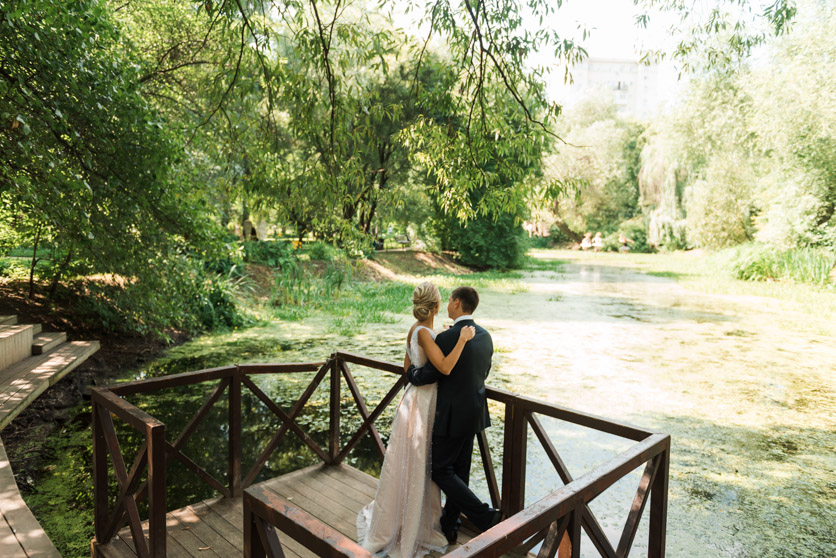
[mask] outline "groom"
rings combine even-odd
[[[471,287],[459,287],[453,290],[447,306],[448,316],[455,321],[453,326],[436,336],[436,343],[446,356],[456,345],[461,327],[475,326],[475,337],[466,344],[456,365],[448,376],[442,375],[429,361],[421,368],[410,366],[406,374],[409,382],[416,386],[438,382],[437,404],[432,436],[431,459],[432,479],[446,495],[446,503],[441,519],[442,531],[451,545],[455,543],[461,522],[459,518],[462,512],[481,530],[487,530],[501,521],[501,512],[480,501],[468,487],[474,439],[475,435],[490,426],[484,382],[490,370],[493,344],[489,333],[473,321],[472,314],[478,306],[479,298],[477,291]]]

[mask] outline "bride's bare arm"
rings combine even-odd
[[[406,372],[411,364],[411,361],[409,357],[408,353],[405,354],[404,365],[404,371]]]
[[[466,326],[460,329],[458,341],[451,352],[445,356],[428,331],[424,329],[419,330],[418,335],[418,339],[419,345],[423,348],[428,359],[439,372],[448,376],[459,359],[466,342],[473,338],[475,334],[475,328],[472,326]]]

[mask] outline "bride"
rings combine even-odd
[[[440,489],[430,479],[430,450],[437,392],[436,383],[422,386],[408,385],[396,411],[375,499],[361,510],[357,519],[358,541],[361,546],[380,556],[388,555],[392,558],[416,558],[432,552],[445,550],[448,542],[440,527],[441,505]],[[405,371],[411,363],[421,367],[428,359],[442,374],[449,375],[459,358],[465,345],[475,334],[475,328],[471,326],[462,328],[458,341],[451,353],[445,356],[436,344],[433,321],[440,308],[441,298],[438,288],[430,282],[422,282],[413,291],[413,314],[417,321],[409,330],[406,346]]]

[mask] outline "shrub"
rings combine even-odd
[[[283,267],[290,264],[295,261],[295,256],[289,243],[282,241],[245,241],[242,243],[244,255],[243,256],[245,262],[267,265],[271,267]]]
[[[823,285],[828,283],[830,273],[836,263],[836,254],[825,250],[805,247],[782,250],[772,246],[758,243],[750,243],[732,249],[724,256],[728,259],[726,267],[733,278],[752,281],[785,280]]]
[[[479,215],[461,225],[455,218],[443,217],[436,221],[436,228],[443,247],[457,251],[463,264],[476,267],[502,269],[511,269],[519,266],[524,258],[527,243],[522,227],[518,225],[515,216],[506,214],[495,217]]]
[[[311,260],[330,261],[344,259],[346,254],[338,248],[328,243],[322,241],[318,241],[314,243],[306,250],[309,255]]]

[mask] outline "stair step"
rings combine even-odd
[[[6,426],[39,395],[85,361],[100,348],[99,341],[75,341],[63,343],[50,351],[41,355],[31,356],[5,369],[0,371],[0,430]]]
[[[0,325],[0,371],[30,356],[33,337],[33,329],[31,325]]]
[[[35,336],[41,333],[42,331],[42,324],[38,323],[39,324],[32,324],[33,330],[33,335]]]
[[[13,325],[17,324],[17,316],[13,315],[0,315],[0,325]]]
[[[48,351],[58,345],[66,341],[67,337],[65,332],[51,332],[47,333],[42,333],[34,337],[31,348],[31,355],[39,355]]]

